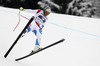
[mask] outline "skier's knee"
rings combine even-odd
[[[40,28],[39,30],[40,34],[42,34],[42,30]]]
[[[37,32],[36,30],[35,30],[32,31],[36,36]]]

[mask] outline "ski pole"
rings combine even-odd
[[[20,22],[20,9],[18,15],[19,15],[19,19],[18,23],[14,29],[13,31],[13,33],[19,24]]]

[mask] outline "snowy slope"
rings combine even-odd
[[[42,47],[46,46],[54,42],[59,40],[60,39],[65,38],[65,40],[64,42],[59,44],[59,45],[54,46],[32,56],[17,62],[13,60],[15,59],[25,55],[26,54],[30,53],[33,48],[34,48],[35,38],[36,38],[34,34],[31,32],[29,33],[24,37],[19,40],[15,46],[6,59],[3,57],[4,55],[15,40],[26,24],[27,24],[28,20],[22,17],[19,25],[15,31],[13,33],[13,30],[17,24],[19,20],[18,14],[19,10],[15,9],[12,9],[0,7],[0,39],[0,66],[100,66],[100,19],[93,19],[84,17],[68,16],[70,15],[54,14],[55,13],[50,14],[48,23],[46,23],[44,30],[43,28],[43,33],[42,37],[41,46]],[[21,14],[28,18],[30,18],[33,14],[28,13],[24,12],[21,12]]]

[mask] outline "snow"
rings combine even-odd
[[[19,25],[13,33],[13,31],[19,20],[18,14],[19,10],[17,9],[13,9],[1,7],[0,8],[0,29],[0,66],[100,66],[100,19],[89,18],[85,17],[79,17],[67,15],[57,14],[51,13],[49,17],[48,24],[47,22],[44,28],[41,42],[41,47],[44,47],[57,41],[63,38],[65,38],[65,41],[57,45],[40,52],[34,55],[22,60],[16,62],[14,60],[27,54],[31,52],[31,51],[34,47],[35,39],[36,38],[34,34],[31,32],[25,35],[25,37],[21,38],[14,47],[6,59],[4,56],[7,51],[13,43],[24,27],[27,24],[28,20],[22,17],[20,18],[21,20]],[[21,12],[22,15],[28,18],[31,18],[32,15],[35,15],[25,12]]]

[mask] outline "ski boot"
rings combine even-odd
[[[31,54],[43,48],[39,48],[41,47],[39,45],[35,45],[34,50],[32,50],[30,54]]]

